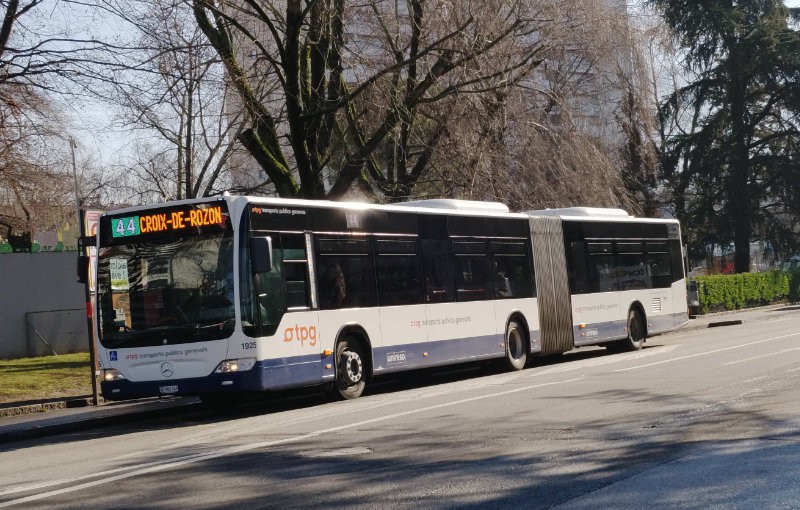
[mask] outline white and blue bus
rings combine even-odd
[[[358,398],[369,381],[384,374],[478,360],[503,359],[511,370],[521,370],[532,356],[559,353],[584,345],[605,345],[612,350],[639,350],[647,337],[674,329],[688,320],[679,226],[677,220],[635,218],[620,210],[579,208],[512,213],[503,204],[452,200],[428,200],[392,205],[226,196],[115,210],[101,216],[97,239],[96,304],[102,396],[113,401],[159,395],[198,395],[212,402],[227,399],[230,394],[329,384],[344,398]]]

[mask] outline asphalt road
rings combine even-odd
[[[280,398],[223,415],[183,409],[149,420],[0,445],[0,507],[39,508],[476,508],[742,508],[797,508],[800,503],[798,455],[800,451],[800,310],[766,312],[740,325],[674,333],[649,339],[643,351],[615,355],[598,348],[577,350],[557,358],[540,360],[523,372],[505,373],[470,366],[458,371],[383,382],[357,401],[331,402],[316,394]]]

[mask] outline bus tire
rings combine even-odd
[[[350,337],[342,339],[337,345],[336,352],[336,366],[335,387],[341,398],[348,400],[358,398],[362,394],[366,384],[366,365],[362,347],[359,342]]]
[[[520,324],[515,320],[510,320],[507,326],[505,336],[505,359],[507,368],[511,371],[515,371],[522,370],[525,366],[527,362],[528,350],[525,332]]]
[[[620,341],[619,346],[621,347],[620,351],[637,351],[642,349],[646,334],[643,317],[637,308],[632,308],[629,312],[628,317],[627,328],[628,334],[626,339]]]

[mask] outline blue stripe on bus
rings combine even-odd
[[[259,373],[260,389],[281,389],[298,386],[304,386],[322,383],[322,362],[321,353],[313,355],[299,356],[284,358],[263,360],[257,363],[253,370]],[[332,355],[330,360],[332,364]]]
[[[452,363],[466,362],[499,357],[504,354],[503,334],[495,334],[459,339],[423,342],[419,343],[374,348],[374,372],[378,374],[395,372],[410,369],[436,366]]]
[[[608,341],[627,338],[627,321],[623,319],[621,320],[612,321],[601,323],[587,323],[585,329],[578,326],[573,326],[574,344],[578,346],[592,345]],[[678,313],[658,315],[652,315],[647,318],[648,326],[648,336],[672,330],[688,320],[687,312],[678,312]]]
[[[333,355],[323,359],[321,354],[308,355],[258,361],[251,371],[238,373],[212,374],[206,377],[186,379],[138,382],[123,380],[101,383],[104,398],[111,400],[121,400],[163,394],[162,387],[177,386],[175,391],[170,390],[172,395],[195,395],[213,392],[272,390],[319,384],[334,379],[334,369],[325,369],[326,364],[333,366]],[[504,352],[503,335],[499,334],[452,340],[429,342],[374,348],[375,374],[387,373],[418,368],[501,357]]]
[[[587,323],[585,328],[581,328],[575,324],[573,327],[574,345],[578,346],[595,344],[606,341],[625,338],[627,334],[626,329],[626,319],[618,320],[600,323]]]

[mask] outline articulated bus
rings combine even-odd
[[[326,385],[346,399],[359,397],[370,379],[389,373],[496,358],[513,370],[521,370],[532,356],[565,352],[579,346],[604,345],[613,351],[639,350],[648,336],[675,329],[688,320],[679,223],[675,220],[635,218],[617,209],[578,208],[512,213],[503,204],[454,200],[426,200],[389,205],[230,196],[114,210],[101,216],[97,238],[96,315],[102,395],[105,399],[118,400],[161,395],[197,395],[210,402],[224,402],[237,393]]]

